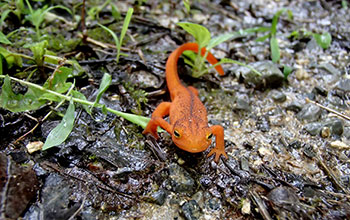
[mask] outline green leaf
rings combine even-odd
[[[283,12],[284,13],[286,10],[287,9],[282,9],[278,11],[277,11],[273,17],[271,25],[271,35],[274,36],[276,35],[277,29],[277,25],[279,18]]]
[[[121,54],[120,52],[124,37],[128,28],[129,24],[130,23],[133,12],[133,8],[129,8],[126,16],[124,20],[122,29],[119,39],[120,39],[119,43],[119,47],[117,47],[117,55],[116,60],[117,64],[119,62],[119,58]]]
[[[0,43],[7,44],[12,44],[2,32],[0,30]]]
[[[111,83],[111,75],[107,73],[105,73],[101,81],[98,91],[96,99],[92,107],[92,108],[96,106],[99,102],[101,98],[103,93],[107,90]]]
[[[265,35],[256,39],[255,41],[258,42],[262,42],[269,38],[270,37],[270,33],[269,33]]]
[[[74,102],[71,100],[67,110],[62,120],[49,134],[42,149],[42,150],[46,150],[50,148],[58,145],[64,142],[67,138],[71,132],[73,128],[75,116],[75,109]]]
[[[220,65],[226,63],[235,64],[246,67],[248,68],[258,76],[261,76],[262,74],[254,68],[251,66],[235,60],[233,60],[229,58],[222,58],[219,62],[214,65],[210,66],[209,70],[210,69],[213,68],[218,65]]]
[[[233,32],[235,33],[229,33],[223,34],[214,38],[211,39],[206,47],[207,50],[209,50],[222,43],[223,42],[227,41],[228,40],[237,36],[238,35],[237,32]]]
[[[116,5],[115,4],[111,4],[111,12],[114,19],[118,21],[119,19],[120,21],[121,15]]]
[[[31,52],[32,50],[34,60],[37,65],[39,66],[43,66],[44,58],[45,52],[46,54],[46,49],[48,45],[48,41],[47,40],[43,40],[43,41],[35,43],[27,44],[23,46],[26,48],[30,48]]]
[[[120,47],[119,40],[117,36],[112,30],[105,26],[101,24],[97,23],[98,25],[112,35],[113,38],[116,46],[118,48]]]
[[[46,82],[45,82],[43,87],[59,93],[63,93],[67,91],[71,85],[71,83],[67,83],[66,81],[69,75],[71,75],[73,71],[71,68],[66,67],[62,66],[63,67],[60,67],[53,77],[54,78],[49,77]]]
[[[0,75],[3,75],[3,70],[4,72],[3,67],[3,62],[4,58],[2,54],[0,52]]]
[[[75,98],[77,98],[81,100],[87,101],[86,97],[80,92],[75,90],[72,91],[72,96]],[[91,110],[88,105],[84,104],[81,104],[84,109],[87,113],[91,115]]]
[[[14,65],[21,67],[22,65],[22,58],[17,54],[11,52],[2,47],[0,47],[0,52],[4,57],[5,58],[9,69]]]
[[[239,31],[238,32],[242,35],[247,35],[252,33],[261,32],[269,32],[271,29],[271,27],[255,27],[253,28],[244,29]]]
[[[150,120],[150,118],[143,116],[127,113],[122,112],[115,110],[110,109],[107,111],[109,111],[114,114],[119,116],[133,123],[142,127],[142,128],[146,128],[147,125]],[[157,131],[160,132],[165,131],[159,127],[158,127]]]
[[[202,25],[186,22],[179,22],[177,24],[194,37],[200,48],[205,47],[206,47],[211,39],[211,36],[209,30],[203,26],[200,26]]]
[[[330,33],[328,32],[326,32],[322,34],[313,34],[313,36],[315,39],[317,43],[321,48],[326,49],[330,46],[332,39],[332,37]]]
[[[38,89],[29,87],[27,91],[24,95],[22,94],[18,94],[16,95],[12,90],[10,79],[8,75],[6,75],[5,78],[4,83],[2,87],[0,98],[0,107],[1,107],[13,112],[22,112],[28,110],[35,110],[42,106],[46,102],[38,99],[42,94],[43,92]]]
[[[270,41],[271,57],[273,62],[276,63],[280,60],[280,52],[277,39],[276,37],[271,37]]]
[[[292,67],[285,65],[283,65],[283,74],[285,79],[287,79],[287,78],[292,71],[293,70]]]

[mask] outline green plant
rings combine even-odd
[[[270,38],[270,46],[271,58],[274,63],[275,63],[279,62],[280,58],[280,51],[277,38],[276,36],[277,34],[277,26],[279,18],[283,13],[287,12],[288,16],[288,19],[292,20],[293,19],[293,15],[291,11],[286,9],[282,9],[278,11],[277,11],[273,17],[270,27],[260,27],[253,29],[252,30],[256,32],[268,32],[267,34],[263,36],[258,38],[256,41],[264,41],[269,38]]]
[[[45,18],[46,14],[50,11],[54,9],[59,8],[66,10],[68,13],[72,14],[70,10],[70,9],[67,8],[63,6],[58,5],[49,7],[45,6],[43,8],[39,8],[35,10],[32,7],[29,2],[29,0],[26,0],[27,5],[29,9],[29,13],[26,17],[27,20],[30,21],[35,28],[35,29],[37,40],[40,40],[41,35],[40,28],[41,25]]]
[[[291,33],[288,37],[294,40],[304,38],[314,38],[316,42],[321,48],[326,49],[330,46],[332,41],[332,37],[330,33],[328,32],[324,32],[321,34],[311,32],[304,29],[299,29],[301,30],[296,30]]]
[[[184,6],[186,9],[187,13],[190,13],[191,8],[190,7],[190,1],[188,0],[184,0],[182,1],[184,5]]]
[[[103,113],[110,112],[124,118],[125,119],[142,127],[145,128],[150,118],[118,111],[107,107],[97,102],[91,102],[86,99],[84,95],[75,89],[74,83],[66,82],[72,70],[72,69],[64,67],[60,67],[56,70],[60,72],[60,74],[54,74],[54,77],[47,80],[43,86],[39,85],[13,77],[6,75],[0,75],[4,80],[2,87],[0,98],[0,107],[1,107],[13,112],[21,112],[29,110],[36,110],[48,102],[59,102],[58,106],[62,105],[66,100],[70,102],[69,106],[60,124],[51,131],[45,142],[43,150],[45,150],[51,147],[59,145],[61,143],[67,138],[73,127],[74,119],[75,104],[78,103],[83,105],[84,109],[91,113],[89,110],[91,106],[101,109]],[[26,94],[15,94],[12,90],[11,81],[17,82],[28,87]],[[100,84],[99,93],[101,93],[106,90],[110,84],[110,76],[106,73]],[[45,119],[49,116],[46,116]]]
[[[105,30],[112,35],[113,39],[114,39],[117,50],[116,62],[118,63],[119,62],[119,58],[121,54],[121,48],[123,41],[125,35],[129,25],[133,12],[133,8],[129,8],[126,16],[124,20],[124,21],[121,33],[118,40],[118,38],[117,35],[110,29],[107,27],[100,24],[98,25],[100,26]]]
[[[204,47],[206,48],[207,52],[204,56],[198,56],[190,51],[186,51],[183,53],[191,59],[187,60],[185,58],[185,62],[192,66],[194,68],[192,76],[195,77],[199,77],[207,73],[211,69],[218,65],[226,63],[230,63],[239,65],[247,67],[251,69],[256,75],[262,75],[252,67],[238,61],[227,58],[220,59],[220,62],[205,69],[204,66],[206,57],[209,51],[216,46],[225,41],[237,37],[250,33],[253,30],[247,30],[246,32],[240,31],[229,33],[223,34],[214,38],[211,38],[211,35],[208,29],[200,25],[192,23],[186,22],[181,22],[177,24],[194,37],[199,46],[199,50]]]
[[[146,91],[145,91],[141,89],[136,89],[134,85],[134,84],[129,83],[125,83],[125,85],[124,86],[129,93],[131,97],[135,100],[137,107],[137,109],[136,110],[132,110],[133,113],[138,114],[142,114],[141,103],[146,104],[148,100]]]
[[[14,0],[16,1],[10,0],[5,1],[7,2],[0,3],[0,10],[1,14],[0,21],[0,26],[2,30],[2,25],[3,23],[10,13],[12,13],[17,16],[20,21],[23,14],[25,14],[26,9],[25,8],[23,0]]]

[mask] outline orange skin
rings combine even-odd
[[[181,149],[193,153],[203,152],[210,146],[212,137],[214,134],[216,137],[216,146],[209,152],[208,157],[215,154],[215,161],[218,162],[221,155],[227,158],[224,147],[224,130],[222,126],[216,125],[209,127],[208,124],[206,109],[198,97],[198,91],[193,87],[186,87],[182,85],[178,76],[177,67],[177,63],[178,59],[184,51],[189,50],[193,51],[197,53],[199,48],[197,43],[185,43],[171,53],[166,64],[166,79],[172,102],[164,102],[160,103],[153,113],[151,119],[142,134],[147,134],[149,133],[157,139],[158,139],[157,128],[159,126],[171,134],[173,142]],[[218,62],[214,56],[209,52],[206,59],[213,65]],[[220,75],[224,75],[224,71],[220,65],[214,67]],[[200,53],[203,57],[206,51],[203,47]],[[170,123],[162,118],[169,115]]]

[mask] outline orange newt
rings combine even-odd
[[[152,114],[151,119],[142,134],[147,134],[149,133],[157,139],[158,139],[157,128],[159,126],[171,134],[173,142],[181,149],[193,153],[203,152],[210,146],[213,135],[216,135],[216,146],[209,152],[208,157],[215,153],[215,160],[217,163],[221,155],[227,157],[224,146],[224,130],[222,126],[216,125],[209,127],[208,124],[206,109],[198,97],[198,91],[193,86],[185,87],[180,81],[177,70],[177,63],[178,59],[184,51],[189,50],[198,53],[199,48],[197,43],[185,43],[171,53],[166,64],[166,79],[172,102],[161,102]],[[206,59],[213,65],[218,62],[214,56],[209,52]],[[219,64],[215,68],[220,75],[224,75],[224,71]],[[169,115],[170,124],[162,118]],[[201,55],[204,56],[206,49],[202,47],[201,51]]]

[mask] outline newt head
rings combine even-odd
[[[212,140],[213,135],[212,131],[208,126],[199,128],[194,122],[194,126],[188,127],[183,125],[189,125],[193,124],[187,121],[187,123],[175,123],[172,133],[171,132],[173,142],[181,149],[192,153],[197,153],[205,151],[210,145]]]

